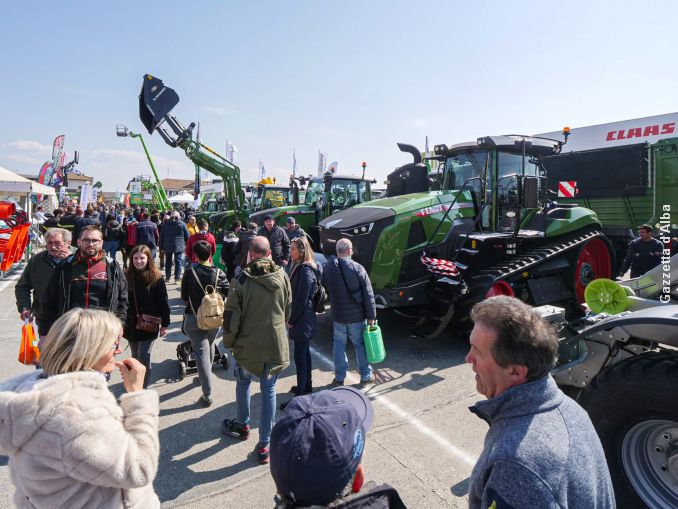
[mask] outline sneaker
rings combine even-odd
[[[332,382],[331,385],[333,387],[343,386],[344,384],[344,380],[340,381],[335,378]]]
[[[243,424],[239,423],[234,419],[227,419],[222,422],[222,430],[226,435],[243,440],[247,440],[249,436],[250,428],[249,424]]]
[[[364,388],[374,384],[375,382],[375,380],[374,375],[370,375],[370,377],[369,378],[365,380],[361,380],[360,385],[361,388]]]
[[[294,385],[290,388],[289,392],[293,394],[296,394],[297,392],[298,386]]]
[[[205,407],[209,407],[211,406],[213,402],[211,396],[212,395],[202,395],[201,399],[200,397],[200,401]]]
[[[170,282],[170,277],[166,276],[165,278],[165,282]]]
[[[181,279],[177,278],[175,278],[174,282],[176,283],[174,284],[179,284],[181,283]]]
[[[269,447],[268,445],[264,446],[261,445],[263,444],[258,444],[257,447],[257,451],[259,464],[268,464],[270,460],[270,452]]]

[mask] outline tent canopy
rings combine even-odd
[[[168,200],[171,203],[193,203],[194,199],[194,198],[193,194],[184,191],[176,195],[169,197]]]
[[[36,194],[39,194],[55,196],[55,190],[51,187],[35,182],[20,176],[5,168],[0,166],[0,193]]]

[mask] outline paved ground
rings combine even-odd
[[[375,407],[375,420],[368,435],[364,461],[367,479],[396,486],[408,507],[466,507],[468,480],[474,462],[481,449],[487,426],[466,409],[481,396],[476,393],[471,370],[464,362],[467,342],[449,337],[426,341],[409,336],[407,319],[386,313],[380,317],[387,350],[387,359],[375,370],[380,383],[367,391]],[[214,405],[207,410],[196,403],[201,393],[195,374],[180,380],[175,347],[185,339],[180,331],[182,307],[177,285],[171,285],[169,294],[173,321],[168,337],[156,342],[153,353],[152,389],[159,391],[161,402],[160,427],[161,457],[155,487],[164,506],[174,508],[211,507],[267,508],[273,506],[274,485],[267,466],[259,466],[253,455],[257,434],[260,399],[257,385],[253,386],[253,433],[248,441],[242,442],[223,436],[220,431],[220,421],[235,414],[235,382],[231,372],[215,365]],[[5,361],[0,369],[0,380],[31,370],[16,362],[21,327],[14,303],[14,281],[19,277],[16,271],[0,282],[0,354]],[[314,385],[318,389],[331,383],[331,315],[319,315],[319,333],[313,345]],[[0,457],[0,507],[10,507],[13,490],[9,477],[6,457]],[[286,391],[295,383],[294,366],[284,372],[278,384],[278,402],[290,398]],[[347,380],[357,385],[354,354],[349,351],[353,376]],[[112,390],[118,393],[122,390],[117,373],[112,380]]]

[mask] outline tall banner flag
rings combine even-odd
[[[327,161],[327,153],[324,153],[319,151],[318,170],[318,175],[321,176],[325,173],[326,169]]]
[[[228,152],[229,160],[232,164],[237,164],[237,156],[238,150],[236,146],[232,144],[229,144]]]
[[[91,199],[92,191],[89,182],[84,182],[81,188],[81,193],[79,202],[79,206],[81,209],[85,209]]]
[[[65,200],[66,194],[66,188],[63,184],[60,188],[59,193],[59,204],[63,204]]]
[[[260,181],[266,178],[266,172],[265,167],[262,161],[260,159],[259,161],[259,181]]]
[[[293,171],[292,176],[296,178],[297,164],[295,150],[294,148],[293,150],[293,165],[292,169]]]

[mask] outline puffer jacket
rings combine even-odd
[[[366,319],[371,320],[376,319],[376,308],[373,290],[368,276],[364,268],[358,263],[348,258],[342,258],[332,257],[325,266],[322,279],[323,285],[326,287],[331,306],[333,321],[343,323],[357,323]],[[342,277],[342,270],[346,283]]]
[[[316,330],[316,315],[314,305],[314,297],[319,287],[322,274],[322,266],[318,265],[315,267],[305,262],[294,267],[290,278],[292,291],[292,309],[290,318],[288,321],[291,326],[289,330],[289,337],[294,341],[309,341],[315,336]]]
[[[263,373],[265,364],[272,375],[278,374],[289,365],[289,350],[286,323],[290,318],[292,297],[290,281],[286,273],[269,258],[261,258],[250,263],[232,283],[225,306],[223,342],[225,347],[232,349],[234,357],[240,366],[251,373],[259,376]]]
[[[0,453],[9,456],[9,471],[16,490],[14,497],[15,506],[21,508],[88,508],[109,509],[128,508],[143,509],[161,507],[153,488],[153,483],[157,470],[159,455],[158,423],[159,399],[155,391],[145,390],[122,395],[119,406],[102,374],[94,371],[69,373],[45,378],[43,371],[39,370],[10,380],[0,386]]]

